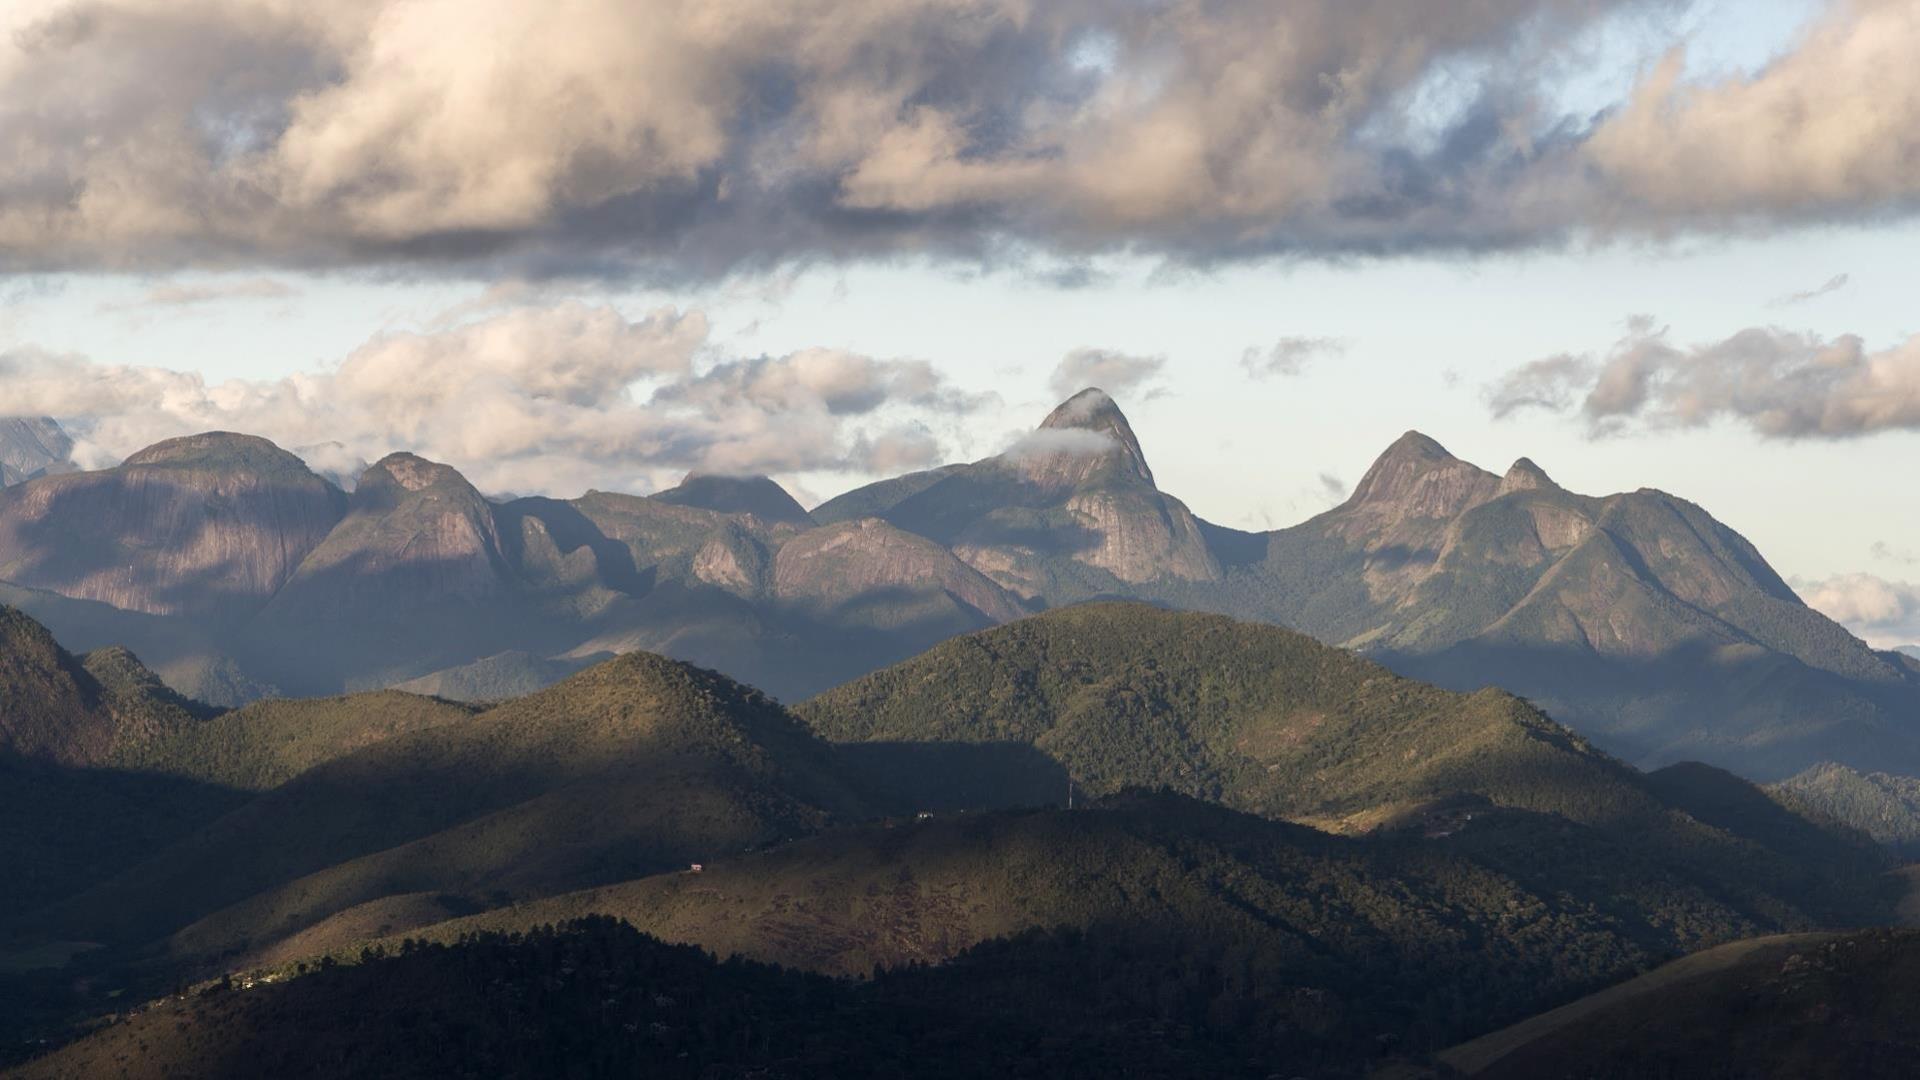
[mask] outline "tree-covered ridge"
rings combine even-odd
[[[1430,827],[1354,839],[1244,815],[1168,793],[1128,793],[1087,809],[961,815],[842,831],[761,853],[724,857],[698,873],[680,872],[491,911],[372,943],[342,938],[329,954],[283,955],[272,968],[234,977],[234,999],[288,1002],[260,1014],[216,1007],[225,991],[169,1002],[35,1065],[25,1076],[72,1075],[135,1043],[149,1044],[140,1061],[178,1062],[186,1053],[219,1063],[236,1043],[266,1062],[299,1048],[351,1072],[358,1060],[328,1028],[360,1031],[376,1048],[427,1022],[454,1064],[501,1052],[463,1018],[397,1021],[443,1007],[478,1008],[529,1044],[564,1048],[569,1060],[622,1063],[637,1044],[612,1029],[583,1028],[560,991],[586,971],[605,1002],[624,1000],[605,963],[553,940],[550,924],[627,941],[622,921],[667,941],[861,982],[804,981],[840,1003],[813,1040],[837,1040],[839,1076],[896,1067],[887,1037],[868,1050],[860,1040],[868,1010],[910,1005],[974,1036],[947,1040],[895,1013],[889,1023],[942,1047],[937,1068],[1020,1067],[1023,1075],[1269,1076],[1277,1066],[1297,1075],[1358,1076],[1383,1059],[1417,1058],[1699,946],[1779,927],[1765,911],[1744,910],[1621,843],[1554,817],[1480,807],[1440,837]],[[561,959],[553,969],[493,952],[484,963],[460,961],[460,986],[411,983],[392,958],[466,955],[478,942],[493,950],[533,943]],[[703,1001],[696,1026],[708,1031],[740,1015],[710,997],[732,972],[759,970],[733,961],[667,998]],[[473,993],[542,1002],[540,1015],[515,1015],[467,998]],[[409,999],[390,999],[347,973],[359,969],[401,980]],[[389,1013],[384,1021],[351,998],[369,992]],[[760,987],[759,1002],[784,1001],[776,987]],[[646,971],[646,960],[625,960],[615,970]],[[764,1013],[752,1021],[757,1031],[780,1021]]]
[[[474,928],[507,929],[595,913],[617,915],[670,940],[696,941],[716,951],[842,975],[864,975],[876,967],[942,962],[979,942],[1035,929],[1108,927],[1190,938],[1209,949],[1232,939],[1260,953],[1271,972],[1333,980],[1338,969],[1378,965],[1371,981],[1433,987],[1453,978],[1484,984],[1487,1009],[1525,1009],[1525,1002],[1494,1003],[1503,992],[1537,1001],[1663,956],[1760,930],[1814,925],[1814,918],[1778,896],[1754,901],[1724,895],[1710,876],[1680,873],[1631,845],[1557,818],[1467,804],[1415,826],[1363,839],[1248,816],[1170,793],[1125,792],[1083,809],[944,816],[881,828],[843,830],[767,852],[725,858],[696,874],[671,874],[471,916],[428,933],[443,938]],[[1527,857],[1527,849],[1554,844],[1572,856]]]
[[[1881,772],[1862,772],[1833,763],[1824,763],[1769,787],[1772,791],[1793,804],[1863,832],[1908,857],[1920,852],[1920,780]]]
[[[1631,985],[1547,1033],[1524,1039],[1491,1062],[1467,1073],[1488,1080],[1526,1080],[1548,1076],[1577,1076],[1594,1080],[1639,1080],[1646,1077],[1739,1077],[1757,1080],[1893,1080],[1912,1076],[1920,1045],[1911,1017],[1920,1005],[1920,934],[1910,930],[1871,930],[1845,934],[1808,935],[1729,948],[1724,958],[1702,957],[1690,977],[1661,980],[1652,972],[1644,989]]]
[[[1368,811],[1467,790],[1508,805],[1596,821],[1647,809],[1632,772],[1516,698],[1494,690],[1462,695],[1401,678],[1372,662],[1279,628],[1134,604],[1098,603],[1064,609],[942,644],[919,657],[816,697],[795,710],[818,731],[836,741],[1030,742],[1058,760],[1089,790],[1102,793],[1128,786],[1164,786],[1271,816],[1335,822]]]
[[[80,659],[65,651],[43,625],[14,608],[0,604],[0,753],[71,765],[106,763],[147,743],[192,728],[211,711],[172,692],[125,649],[100,650]]]
[[[836,741],[1026,742],[1055,760],[1089,791],[1162,786],[1252,812],[1336,829],[1363,830],[1422,815],[1435,803],[1466,795],[1502,806],[1559,816],[1633,841],[1668,865],[1713,873],[1723,888],[1750,892],[1758,880],[1824,914],[1858,917],[1886,903],[1879,857],[1845,836],[1828,835],[1783,811],[1754,787],[1715,769],[1663,787],[1595,749],[1518,698],[1491,689],[1463,695],[1402,679],[1361,658],[1278,628],[1131,604],[1092,604],[1061,610],[945,643],[920,657],[814,698],[796,711]],[[1713,814],[1703,819],[1682,797],[1697,788],[1714,792]]]
[[[868,812],[863,799],[838,772],[831,750],[769,698],[721,676],[649,654],[630,654],[589,669],[547,690],[464,719],[460,710],[315,766],[39,920],[38,931],[84,940],[134,944],[189,930],[175,945],[195,955],[266,944],[362,902],[409,891],[535,894],[637,876],[726,850],[802,835]]]
[[[193,987],[15,1072],[23,1080],[119,1075],[134,1080],[188,1074],[213,1080],[271,1075],[592,1077],[640,1075],[700,1080],[755,1077],[831,1080],[900,1077],[1265,1077],[1277,1065],[1310,1068],[1332,1057],[1309,1033],[1285,1029],[1249,1040],[1197,1025],[1214,996],[1212,986],[1167,984],[1159,978],[1166,951],[1074,938],[1028,942],[1017,955],[983,954],[975,966],[901,973],[861,986],[752,963],[715,960],[697,948],[665,945],[611,919],[593,919],[512,934],[476,934],[450,944],[412,943],[268,984],[229,980]],[[1076,960],[1081,970],[1113,990],[1113,1002],[1029,1012],[1012,1007],[1017,983],[1008,962],[1039,955]],[[1310,1016],[1314,999],[1302,994],[1302,1012]]]
[[[173,775],[233,789],[258,792],[269,790],[316,766],[385,739],[413,731],[465,720],[477,711],[470,706],[398,691],[380,691],[333,698],[263,700],[135,746],[115,756],[115,764],[124,768]]]

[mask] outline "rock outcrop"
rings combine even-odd
[[[10,486],[41,476],[78,471],[71,458],[74,447],[72,440],[56,421],[47,417],[17,417],[0,417],[0,487]]]
[[[286,583],[297,566],[329,535],[345,511],[345,495],[265,439],[227,433],[211,433],[162,442],[129,458],[115,469],[43,477],[0,493],[0,580],[148,614],[238,618],[256,611]]]

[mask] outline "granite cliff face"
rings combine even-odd
[[[507,569],[492,506],[455,469],[400,452],[382,459],[359,477],[345,517],[303,561],[271,606],[272,614],[331,618],[397,615],[421,604],[482,601],[499,592]]]
[[[0,492],[0,580],[145,614],[227,618],[244,617],[266,603],[342,518],[346,497],[296,459],[263,439],[226,433],[212,433],[167,441],[132,456],[116,469],[44,477]]]
[[[773,566],[773,591],[778,600],[816,620],[896,631],[931,622],[957,633],[1016,618],[1025,613],[996,584],[961,561],[946,547],[896,528],[879,519],[869,518],[810,531],[780,547]]]
[[[1160,580],[1211,581],[1220,579],[1221,567],[1207,545],[1198,522],[1184,504],[1158,490],[1137,437],[1119,407],[1102,391],[1089,387],[1060,404],[1032,433],[1001,455],[923,475],[925,484],[890,481],[848,494],[821,509],[830,517],[836,503],[863,507],[899,528],[948,545],[968,564],[1024,600],[1058,604]]]
[[[1428,437],[1408,432],[1382,455],[1345,504],[1298,526],[1266,535],[1264,558],[1238,575],[1234,588],[1268,598],[1259,615],[1376,655],[1403,672],[1455,688],[1497,684],[1529,697],[1624,756],[1650,766],[1696,756],[1770,779],[1805,767],[1819,743],[1843,746],[1855,754],[1893,753],[1920,769],[1920,743],[1892,721],[1920,710],[1920,681],[1802,602],[1749,542],[1693,504],[1653,489],[1592,498],[1561,489],[1535,462],[1522,458],[1500,477],[1458,459]]]
[[[48,417],[0,417],[0,487],[11,486],[39,476],[76,471],[77,467],[72,461],[73,441],[57,422]]]
[[[601,654],[646,649],[724,670],[793,700],[952,636],[1095,597],[1131,597],[1281,624],[1369,654],[1405,673],[1461,690],[1494,684],[1527,696],[1621,755],[1648,766],[1697,757],[1769,780],[1823,761],[1920,774],[1920,662],[1872,650],[1800,601],[1747,540],[1687,501],[1650,489],[1598,497],[1569,492],[1526,457],[1498,475],[1455,457],[1431,437],[1409,431],[1385,450],[1342,505],[1291,528],[1256,534],[1210,525],[1160,489],[1131,423],[1108,395],[1090,388],[1066,400],[1004,454],[869,484],[808,512],[767,477],[696,476],[654,497],[592,491],[576,499],[486,500],[452,468],[398,453],[367,469],[350,498],[265,441],[220,433],[163,443],[106,472],[43,477],[0,493],[0,593],[86,647],[129,641],[177,685],[319,693],[415,680],[472,681],[469,665],[511,655],[517,686]]]

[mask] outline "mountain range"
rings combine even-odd
[[[1092,598],[1123,597],[1288,626],[1443,687],[1499,686],[1529,699],[1613,753],[1648,768],[1695,758],[1771,781],[1825,762],[1920,775],[1920,661],[1872,649],[1801,601],[1751,544],[1696,505],[1654,490],[1595,497],[1569,492],[1525,458],[1498,476],[1451,456],[1434,440],[1411,432],[1386,449],[1343,504],[1295,527],[1257,534],[1211,525],[1157,486],[1139,439],[1113,399],[1091,388],[1069,398],[1005,453],[859,487],[808,512],[766,477],[691,476],[677,488],[646,497],[594,491],[575,499],[488,499],[452,468],[400,452],[369,466],[347,492],[263,439],[217,432],[159,443],[111,469],[42,477],[0,491],[0,599],[34,615],[75,649],[128,645],[181,693],[223,706],[274,693],[322,695],[399,685],[480,700],[525,693],[606,655],[646,649],[712,667],[795,702],[962,634]]]
[[[1121,1045],[1158,1075],[1356,1074],[1385,1057],[1425,1055],[1696,949],[1758,934],[1887,921],[1900,890],[1878,846],[1726,772],[1698,764],[1641,773],[1504,691],[1439,690],[1287,629],[1131,601],[1068,606],[959,637],[791,709],[720,674],[639,650],[596,663],[536,692],[483,708],[395,691],[255,704],[219,714],[173,695],[123,649],[74,658],[19,612],[0,648],[8,701],[45,700],[46,727],[105,731],[64,749],[6,754],[4,857],[39,884],[0,909],[0,1054],[94,1032],[23,1075],[82,1075],[122,1056],[134,1076],[197,1062],[224,1076],[318,1052],[345,1063],[379,1046],[411,1062],[407,1032],[430,1026],[450,1069],[484,1072],[518,1056],[487,1033],[504,1023],[564,1038],[570,1060],[653,1052],[620,1024],[682,1026],[661,1015],[604,1026],[561,999],[646,1002],[749,984],[759,1005],[689,1010],[702,1031],[742,1023],[725,1054],[777,1054],[745,1033],[824,1023],[801,1003],[838,1001],[828,1040],[849,1039],[864,1021],[950,1046],[955,1064],[996,1060],[977,1032],[1002,1030],[1021,1061],[1054,1060],[1063,1075],[1087,1075]],[[689,965],[647,937],[777,964],[783,970]],[[364,1031],[363,1047],[325,1041],[340,1022]],[[123,998],[153,1002],[99,1028]],[[411,987],[417,1005],[400,1005],[386,985]],[[858,981],[795,984],[808,972]]]

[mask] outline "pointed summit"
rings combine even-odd
[[[1417,431],[1407,431],[1384,452],[1362,478],[1346,505],[1352,507],[1373,505],[1393,507],[1399,516],[1448,517],[1492,496],[1499,486],[1499,478],[1453,456],[1440,443]]]
[[[356,490],[371,489],[395,485],[409,492],[417,492],[441,484],[451,485],[459,489],[471,490],[471,484],[453,467],[426,459],[412,453],[403,451],[389,454],[366,470],[356,484]]]
[[[1516,491],[1537,490],[1556,490],[1557,486],[1544,470],[1527,457],[1521,457],[1515,461],[1502,479],[1499,491],[1501,495]]]
[[[1062,402],[1044,420],[1036,433],[1031,449],[1043,452],[1077,453],[1087,457],[1089,449],[1098,453],[1098,457],[1118,457],[1124,474],[1152,486],[1154,480],[1138,441],[1126,417],[1111,397],[1100,388],[1088,387]],[[1055,441],[1042,434],[1046,432],[1089,432],[1102,436],[1113,445],[1103,447],[1098,444],[1076,447],[1067,444],[1053,445]]]

